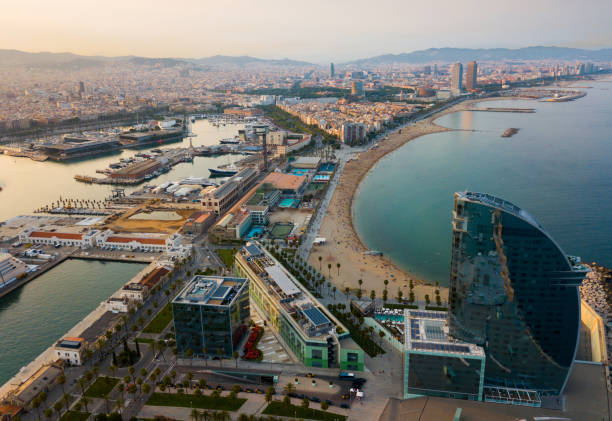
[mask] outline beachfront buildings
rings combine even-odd
[[[85,346],[84,339],[80,337],[66,337],[59,340],[53,347],[54,356],[58,359],[64,360],[71,365],[77,366],[82,365],[85,351]]]
[[[257,243],[247,243],[235,257],[235,271],[249,280],[249,294],[257,310],[268,321],[267,325],[276,331],[288,349],[306,366],[328,368],[337,367],[343,369],[360,371],[364,369],[364,353],[352,340],[348,331],[338,320],[328,313],[322,305],[269,253]]]
[[[580,324],[580,300],[578,288],[587,271],[578,258],[568,257],[544,229],[529,213],[508,201],[483,193],[464,192],[455,194],[450,281],[449,335],[458,340],[483,347],[486,357],[484,398],[493,399],[508,388],[523,390],[531,394],[546,395],[560,395],[563,391],[573,364],[578,344]]]
[[[477,70],[478,66],[476,61],[470,61],[467,67],[465,88],[469,91],[474,91],[477,87]]]
[[[455,63],[451,66],[450,75],[450,89],[452,94],[456,96],[460,95],[463,89],[463,67],[461,63]]]
[[[184,356],[191,354],[195,356],[217,356],[232,357],[234,351],[238,351],[240,340],[247,331],[250,319],[249,294],[249,283],[247,279],[232,277],[211,277],[198,275],[192,278],[172,302],[172,307],[177,348],[179,355]]]

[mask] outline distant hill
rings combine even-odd
[[[612,48],[594,50],[560,47],[535,46],[515,49],[500,48],[486,49],[442,48],[434,48],[407,53],[383,55],[351,61],[343,64],[351,64],[363,66],[368,65],[376,65],[398,63],[405,63],[409,64],[441,62],[466,62],[471,60],[484,61],[527,60],[553,59],[558,60],[601,60],[608,61],[612,60]]]
[[[200,64],[212,66],[229,65],[239,66],[254,65],[268,65],[291,66],[312,66],[312,64],[304,61],[291,60],[286,58],[280,60],[274,59],[263,59],[247,56],[232,56],[216,55],[214,56],[191,60],[190,61]]]
[[[36,53],[25,52],[16,50],[0,50],[0,67],[25,67],[48,68],[68,68],[72,69],[96,66],[113,63],[129,62],[136,65],[147,66],[170,67],[179,65],[188,66],[241,66],[264,65],[293,66],[312,66],[312,63],[287,59],[277,60],[262,59],[248,56],[223,56],[219,55],[210,57],[195,59],[171,58],[150,58],[135,56],[106,57],[102,56],[83,56],[71,53],[50,53],[46,52]]]

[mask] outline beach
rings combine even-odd
[[[354,290],[359,288],[359,278],[363,281],[362,288],[364,296],[368,296],[373,289],[378,297],[382,297],[385,279],[389,281],[387,287],[390,300],[396,297],[400,288],[403,293],[403,297],[407,298],[409,291],[409,281],[413,280],[416,299],[423,299],[425,294],[429,294],[433,301],[434,285],[428,285],[426,280],[420,279],[403,270],[383,256],[364,255],[367,249],[354,228],[352,210],[354,198],[361,182],[380,159],[412,140],[424,135],[453,130],[436,124],[435,120],[446,114],[469,109],[484,99],[464,101],[415,124],[407,126],[388,134],[387,139],[379,141],[376,147],[361,153],[345,164],[327,211],[322,222],[318,236],[328,239],[324,245],[313,246],[309,259],[310,263],[319,270],[342,292],[347,287]],[[441,288],[441,297],[447,297],[446,288]],[[510,98],[491,98],[486,100],[512,99]],[[337,263],[341,265],[338,270]]]

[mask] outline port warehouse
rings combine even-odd
[[[69,136],[65,136],[61,143],[51,144],[45,144],[41,146],[43,151],[51,160],[64,160],[86,156],[116,150],[122,148],[122,145],[118,139],[114,138],[75,137]]]
[[[140,145],[158,142],[161,143],[165,142],[178,141],[183,140],[183,133],[182,129],[176,129],[172,130],[153,130],[142,132],[129,132],[123,133],[119,136],[119,140],[122,144],[127,146],[136,145]]]
[[[201,191],[201,201],[203,209],[213,213],[217,216],[223,214],[248,190],[256,183],[258,172],[256,168],[250,167],[246,167],[233,176],[225,183],[218,187],[210,186]]]
[[[123,168],[117,170],[111,173],[110,176],[113,179],[140,179],[153,172],[161,168],[162,164],[159,160],[155,159],[147,159],[147,160],[135,163],[127,166]]]
[[[238,275],[249,279],[249,295],[259,311],[269,320],[268,325],[278,333],[287,346],[299,360],[307,366],[329,368],[337,367],[344,369],[363,371],[364,367],[364,353],[350,337],[348,330],[336,319],[326,312],[325,308],[280,265],[280,263],[257,243],[248,243],[235,257],[235,269]]]

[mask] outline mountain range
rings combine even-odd
[[[19,67],[75,69],[111,64],[120,64],[126,62],[143,66],[171,67],[179,65],[196,68],[203,70],[222,67],[283,66],[304,67],[317,66],[310,62],[287,59],[265,59],[247,56],[232,56],[218,55],[201,58],[150,58],[135,56],[119,56],[115,57],[95,56],[84,56],[71,53],[50,53],[46,52],[34,53],[12,50],[0,50],[0,67]],[[594,50],[560,47],[535,46],[515,49],[500,48],[486,49],[444,48],[434,48],[399,54],[388,54],[341,63],[339,65],[361,66],[365,67],[397,63],[416,64],[422,63],[465,62],[472,60],[483,61],[509,61],[550,59],[555,60],[581,60],[612,61],[612,48]]]

